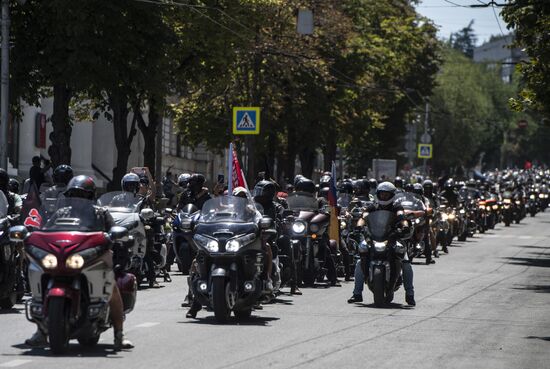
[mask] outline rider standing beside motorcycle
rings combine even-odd
[[[0,190],[5,196],[8,202],[8,215],[15,215],[20,213],[22,206],[22,201],[19,195],[8,190],[10,179],[8,173],[3,169],[0,168]]]
[[[413,192],[424,205],[426,212],[426,221],[422,228],[421,233],[424,237],[424,240],[426,243],[424,251],[427,266],[436,262],[432,259],[432,252],[436,249],[435,236],[432,229],[430,225],[430,220],[433,220],[433,213],[434,209],[431,204],[429,200],[424,195],[424,189],[423,185],[419,183],[415,183],[413,186]],[[428,209],[431,209],[431,214],[428,213]]]
[[[124,337],[123,328],[124,316],[123,309],[123,302],[118,288],[115,282],[113,288],[113,292],[109,302],[110,314],[114,329],[114,346],[116,350],[134,348],[133,344]],[[89,217],[78,216],[84,212],[90,211],[94,212],[96,223],[92,226],[95,228],[99,226],[101,231],[107,232],[116,224],[107,209],[93,205],[83,208],[68,207],[59,209],[50,221],[58,217],[75,217],[81,219],[89,219]],[[64,196],[68,198],[79,198],[90,201],[95,201],[96,195],[96,187],[92,178],[84,175],[80,175],[71,179],[67,186]],[[38,329],[32,337],[24,342],[30,346],[43,346],[47,344],[45,333]]]
[[[53,172],[53,176],[54,186],[48,188],[42,195],[44,199],[58,199],[60,194],[66,191],[67,185],[74,175],[72,167],[63,163],[62,165],[57,166]]]
[[[409,229],[409,225],[404,217],[404,210],[402,206],[396,198],[397,189],[391,182],[382,182],[377,186],[376,197],[374,202],[368,204],[366,208],[367,213],[371,213],[375,211],[382,210],[391,211],[395,213],[399,222],[397,226],[403,229],[402,234],[407,234],[407,229]],[[415,306],[413,279],[413,271],[406,251],[403,256],[403,263],[402,268],[404,289],[406,293],[406,303],[412,306]],[[365,277],[361,265],[361,261],[358,261],[355,269],[355,285],[352,297],[348,299],[348,303],[363,302],[362,294],[365,282]]]

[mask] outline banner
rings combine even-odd
[[[35,183],[32,183],[30,187],[26,198],[23,203],[21,213],[21,217],[23,221],[23,225],[29,228],[40,228],[42,222],[42,218],[38,210],[41,209],[41,202],[39,192]]]
[[[329,238],[336,241],[339,249],[340,246],[340,234],[338,214],[337,201],[336,175],[336,166],[333,161],[332,165],[330,186],[329,189],[328,198],[330,210]]]
[[[232,193],[234,188],[239,187],[246,187],[243,174],[238,158],[234,145],[230,142],[228,169],[229,173],[228,190],[228,194]]]

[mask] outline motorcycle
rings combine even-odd
[[[135,276],[120,270],[115,274],[111,249],[114,243],[127,241],[128,231],[125,227],[114,226],[106,233],[94,210],[92,201],[74,198],[69,198],[62,201],[55,212],[43,213],[38,229],[30,233],[23,225],[10,228],[10,238],[12,242],[23,243],[29,263],[28,273],[32,298],[26,303],[26,315],[28,320],[35,323],[47,334],[50,347],[54,354],[62,354],[67,350],[69,339],[77,339],[82,346],[92,346],[98,343],[101,333],[111,327],[109,303],[115,282],[121,294],[126,314],[132,311],[135,303],[137,286]]]
[[[232,312],[237,319],[248,318],[264,292],[266,279],[264,274],[265,242],[276,234],[272,218],[261,216],[254,203],[248,199],[232,196],[222,196],[207,201],[202,208],[201,215],[195,226],[190,222],[182,223],[182,230],[187,233],[189,242],[193,242],[197,249],[197,275],[192,279],[191,286],[195,299],[213,310],[216,320],[221,323],[226,323]]]
[[[9,231],[12,221],[8,214],[8,203],[4,194],[0,192],[0,309],[11,309],[17,301],[22,299],[24,292],[24,283],[21,269],[22,265],[22,257],[23,253],[20,247],[9,240]]]
[[[392,212],[383,210],[379,210],[371,213],[367,216],[366,223],[367,236],[360,246],[361,263],[368,287],[373,292],[375,305],[379,308],[393,301],[394,292],[397,291],[402,283],[401,273],[403,256],[406,251],[406,246],[401,242],[397,232],[394,231],[395,225],[397,221],[396,215]]]
[[[194,250],[192,246],[187,240],[185,236],[186,234],[182,228],[182,224],[186,224],[196,222],[196,221],[200,215],[199,209],[193,204],[188,204],[178,211],[172,222],[173,234],[173,242],[174,252],[176,256],[176,261],[178,266],[178,270],[185,275],[189,274],[192,262],[196,255],[196,250]]]
[[[301,222],[303,226],[302,231],[296,238],[300,241],[301,256],[300,258],[301,262],[298,266],[298,278],[305,286],[313,286],[316,280],[323,280],[326,273],[325,266],[326,258],[331,258],[333,255],[327,255],[327,244],[330,242],[328,238],[327,229],[329,225],[330,219],[328,214],[319,210],[318,200],[311,194],[307,193],[296,192],[289,195],[287,199],[288,207],[293,213],[296,220]]]
[[[117,191],[104,194],[98,200],[98,205],[102,206],[108,209],[116,224],[129,230],[128,246],[131,250],[128,260],[128,264],[124,268],[136,276],[139,287],[147,275],[147,264],[145,260],[147,249],[147,243],[146,222],[154,219],[154,213],[152,209],[144,209],[140,210],[144,198],[131,192],[126,192]]]

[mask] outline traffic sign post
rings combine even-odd
[[[431,144],[419,144],[418,147],[418,158],[423,159],[431,159],[433,155],[433,145]]]
[[[238,135],[258,135],[260,132],[260,107],[233,107],[233,134]]]

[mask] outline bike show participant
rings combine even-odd
[[[88,218],[78,215],[84,212],[93,212],[94,217],[90,218],[95,220],[94,224],[90,225],[90,229],[95,229],[107,232],[116,224],[107,209],[93,205],[87,205],[83,208],[69,207],[58,209],[50,221],[58,217],[75,217],[81,219]],[[123,331],[124,314],[123,311],[123,304],[119,289],[114,283],[111,299],[109,302],[110,314],[114,329],[114,346],[115,350],[127,349],[135,347],[130,340],[125,338]],[[96,199],[96,188],[93,178],[84,175],[80,175],[71,179],[64,194],[65,198],[72,198],[95,201]],[[47,338],[44,332],[38,329],[33,336],[24,343],[32,347],[43,346],[47,345]]]
[[[409,224],[404,218],[404,210],[401,204],[396,199],[397,188],[391,182],[382,182],[377,186],[376,197],[374,202],[368,204],[365,211],[369,213],[380,210],[385,210],[394,212],[399,220],[398,226],[404,229],[409,229]],[[406,301],[408,305],[415,306],[413,279],[413,270],[406,251],[403,256],[403,263],[402,267],[403,277],[403,282],[406,295]],[[354,303],[363,301],[362,293],[364,288],[365,278],[360,261],[358,261],[355,270],[355,284],[352,297],[348,299],[348,303]],[[409,232],[401,232],[405,234]]]

